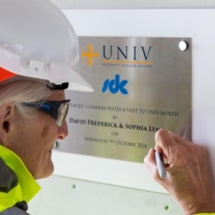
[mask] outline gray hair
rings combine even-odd
[[[39,81],[35,79],[19,79],[21,80],[16,80],[0,85],[0,106],[1,106],[9,102],[13,102],[15,105],[20,114],[24,116],[28,116],[32,115],[33,108],[26,107],[26,106],[21,103],[26,102],[32,102],[45,100],[50,96],[51,92],[51,90],[46,86],[46,82],[44,81]]]

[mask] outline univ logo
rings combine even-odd
[[[116,93],[120,92],[125,95],[129,93],[128,92],[126,88],[126,85],[129,83],[127,82],[129,81],[125,80],[120,81],[120,75],[118,74],[116,74],[114,79],[108,80],[110,79],[106,79],[104,82],[102,89],[102,93],[108,92],[106,91],[109,90],[112,94],[116,94]]]

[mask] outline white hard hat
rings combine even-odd
[[[78,44],[78,40],[75,32],[69,21],[59,9],[47,0],[0,0],[0,82],[5,81],[18,75],[33,78],[47,80],[56,85],[60,85],[63,83],[69,83],[68,89],[80,91],[85,91],[92,92],[93,90],[91,86],[78,74],[79,51]]]

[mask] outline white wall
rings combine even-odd
[[[80,180],[55,176],[48,179],[41,180],[40,183],[43,189],[30,204],[28,212],[32,215],[180,215],[182,212],[178,205],[169,195],[153,193],[144,191],[120,187]]]
[[[157,8],[155,9],[162,8],[178,8],[176,9],[183,8],[183,9],[190,8],[215,8],[215,1],[213,0],[178,0],[180,1],[172,0],[50,0],[62,9],[138,9]]]

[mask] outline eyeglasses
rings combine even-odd
[[[59,126],[62,126],[63,122],[64,122],[68,112],[69,106],[69,104],[70,100],[64,100],[60,101],[53,101],[29,102],[23,102],[22,104],[26,106],[35,108],[49,115],[56,120],[56,124]]]

